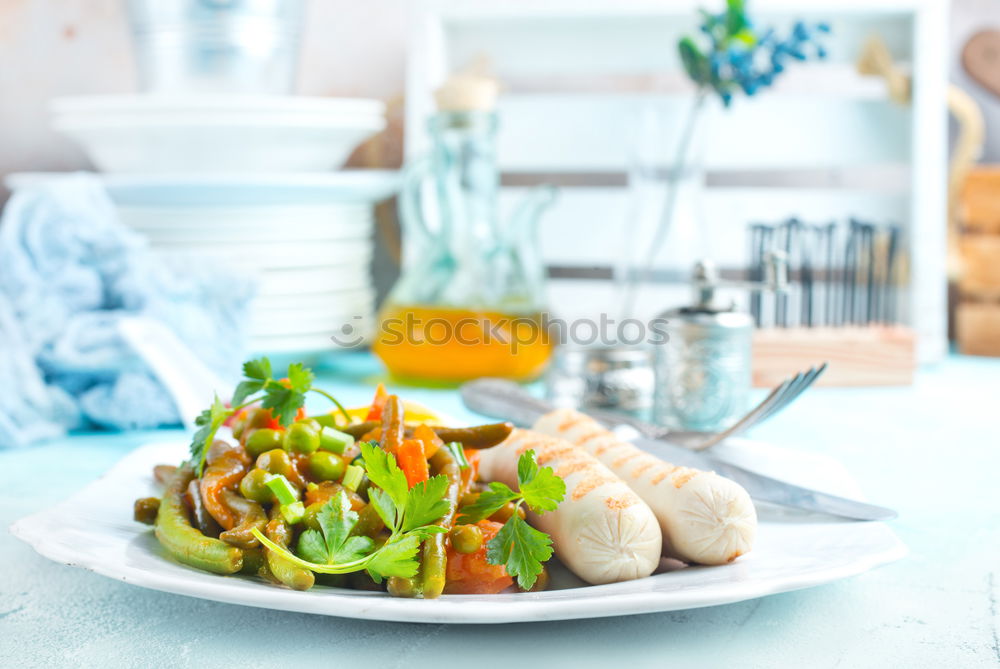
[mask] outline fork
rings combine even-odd
[[[827,367],[825,363],[796,374],[773,389],[762,401],[732,426],[718,433],[687,431],[677,431],[613,412],[597,409],[588,409],[587,414],[610,428],[628,426],[639,432],[643,437],[668,441],[695,451],[707,450],[728,438],[741,434],[773,416],[785,408],[811,386]],[[465,383],[460,390],[463,401],[468,408],[491,417],[511,420],[522,425],[529,425],[538,417],[552,409],[548,404],[529,395],[517,384],[502,379],[485,378]],[[503,396],[517,395],[525,409],[524,414],[519,416],[504,415],[511,404],[502,400]]]

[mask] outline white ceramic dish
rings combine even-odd
[[[49,106],[53,115],[71,115],[88,114],[101,115],[125,113],[132,114],[152,114],[215,113],[230,114],[240,112],[290,114],[365,115],[384,115],[386,106],[383,101],[372,99],[296,96],[228,95],[114,95],[62,97],[53,100]]]
[[[374,290],[366,287],[320,293],[270,296],[257,296],[253,301],[253,308],[260,313],[267,313],[277,316],[290,311],[294,312],[311,311],[344,313],[342,312],[356,308],[359,303],[370,303],[374,298]]]
[[[755,550],[730,565],[715,567],[688,567],[629,582],[587,587],[555,573],[555,586],[579,586],[536,593],[483,596],[447,596],[428,601],[393,598],[385,594],[321,587],[300,593],[244,577],[222,577],[186,567],[167,558],[147,527],[131,521],[133,499],[154,493],[150,471],[155,464],[179,462],[187,453],[184,443],[147,445],[129,454],[107,474],[57,506],[17,521],[10,531],[47,558],[144,587],[217,601],[275,609],[365,619],[430,623],[509,623],[598,617],[685,609],[724,604],[814,586],[855,575],[905,556],[906,548],[885,524],[845,522],[760,508],[761,522]],[[805,484],[820,480],[829,491],[857,495],[857,485],[835,461],[735,439],[723,455],[733,460],[752,461],[759,470],[792,478]]]
[[[369,266],[365,264],[356,266],[353,271],[348,266],[348,271],[339,266],[328,266],[278,269],[270,269],[257,277],[257,296],[264,298],[272,298],[279,300],[287,296],[306,296],[361,289],[371,285]]]
[[[207,207],[118,207],[118,213],[124,223],[141,234],[153,240],[164,242],[203,242],[228,241],[236,238],[248,241],[281,241],[291,239],[317,241],[367,238],[371,236],[374,217],[369,205],[351,203],[309,206]]]
[[[263,275],[272,270],[300,268],[332,269],[333,283],[316,288],[322,290],[329,290],[338,286],[340,278],[359,271],[368,277],[372,251],[370,242],[364,240],[350,242],[303,244],[295,243],[275,244],[273,249],[267,248],[268,244],[235,244],[228,246],[220,244],[215,249],[196,245],[170,244],[152,244],[152,248],[161,256],[168,259],[182,259],[199,258],[219,262],[237,270]],[[293,287],[290,292],[300,292]]]
[[[298,206],[345,203],[362,203],[373,204],[394,195],[400,184],[400,172],[389,170],[343,170],[335,172],[300,174],[227,174],[195,175],[190,173],[141,175],[119,174],[98,175],[113,201],[120,206],[159,207],[259,207],[271,205]],[[68,178],[66,173],[35,173],[9,174],[3,182],[12,190],[53,179]]]
[[[313,172],[335,169],[341,166],[356,147],[385,127],[383,116],[349,116],[249,114],[232,113],[228,115],[208,114],[77,115],[55,117],[52,128],[77,142],[99,170],[110,173],[158,173],[187,172],[192,174],[221,173]]]

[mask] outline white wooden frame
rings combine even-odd
[[[851,19],[855,28],[849,38],[858,42],[866,37],[859,28],[869,19],[879,26],[889,26],[903,44],[920,46],[900,55],[912,65],[913,99],[909,114],[908,155],[901,161],[904,173],[901,194],[906,199],[909,218],[911,270],[910,317],[919,337],[919,357],[923,362],[938,359],[947,351],[945,249],[947,144],[946,125],[946,81],[947,3],[942,0],[751,0],[756,14]],[[511,2],[480,0],[421,0],[413,7],[406,81],[406,154],[409,159],[424,152],[427,145],[426,118],[433,110],[432,92],[460,63],[452,62],[451,51],[464,26],[502,25],[514,19],[528,26],[533,21],[640,18],[689,20],[700,6],[715,7],[718,0],[539,0]],[[855,99],[860,105],[872,100],[887,102],[880,83],[852,76],[848,68],[836,66],[816,84],[815,77],[788,77],[783,90],[810,97],[818,94]],[[681,93],[685,91],[682,77],[666,72],[660,86]]]

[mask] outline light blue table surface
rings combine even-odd
[[[898,508],[901,517],[891,525],[912,550],[907,559],[843,582],[742,603],[680,612],[591,620],[499,626],[457,626],[380,623],[288,613],[222,604],[146,590],[43,559],[7,533],[0,531],[0,666],[385,667],[459,666],[468,667],[786,667],[1000,667],[1000,360],[954,357],[920,372],[913,387],[878,389],[816,389],[752,436],[780,445],[834,456],[850,468],[871,500]],[[23,450],[0,450],[0,526],[66,498],[105,471],[133,447],[152,441],[184,438],[179,429],[140,433],[80,435]],[[322,383],[349,403],[366,403],[377,365],[364,355],[338,357],[321,375]],[[463,418],[469,417],[453,392],[415,389],[405,394]]]

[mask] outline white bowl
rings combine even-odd
[[[78,142],[101,171],[116,173],[168,173],[172,172],[203,173],[315,172],[339,168],[358,145],[384,128],[385,120],[380,116],[328,117],[318,114],[309,116],[295,115],[284,118],[276,114],[234,114],[228,119],[215,114],[182,114],[106,115],[83,114],[58,116],[53,123],[54,128]]]

